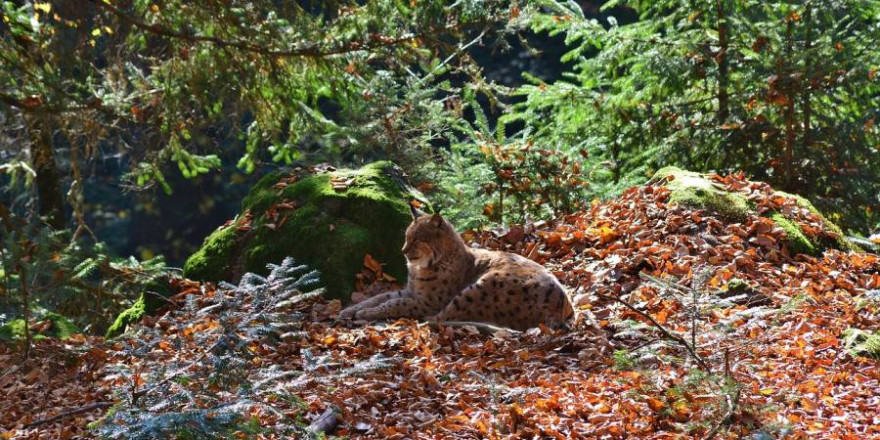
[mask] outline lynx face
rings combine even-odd
[[[420,213],[406,229],[405,243],[402,250],[410,266],[425,267],[431,266],[445,250],[456,248],[458,236],[452,226],[437,214],[431,215]]]

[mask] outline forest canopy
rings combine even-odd
[[[610,2],[598,7],[556,2],[411,2],[324,3],[110,2],[3,2],[2,78],[4,176],[10,184],[5,199],[31,201],[54,228],[67,227],[68,212],[83,227],[84,188],[97,175],[109,174],[97,164],[112,158],[118,163],[117,179],[122,189],[158,188],[170,194],[169,173],[192,178],[235,166],[245,173],[256,173],[261,165],[361,161],[376,158],[394,159],[419,180],[440,182],[434,194],[461,217],[461,227],[499,220],[571,211],[577,201],[606,196],[669,163],[703,171],[741,171],[813,200],[854,233],[865,235],[877,226],[877,80],[878,5],[863,1],[791,2],[728,1],[706,2]],[[501,62],[476,50],[532,56],[560,41],[553,36],[564,37],[561,71],[542,79],[526,69],[504,79],[493,73]],[[553,152],[548,161],[533,156],[537,150]],[[422,166],[429,157],[441,157],[434,167]],[[620,24],[612,12],[624,15],[633,23]],[[547,175],[569,176],[545,183]],[[36,197],[20,199],[32,189]]]

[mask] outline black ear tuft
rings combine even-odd
[[[421,216],[425,214],[425,213],[416,208],[413,204],[409,203],[408,204],[410,208],[412,219],[414,220]]]
[[[433,226],[437,227],[441,227],[443,224],[443,220],[439,213],[434,213],[436,214],[433,214],[430,220],[430,222]]]

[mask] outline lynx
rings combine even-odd
[[[562,286],[557,279],[538,263],[515,254],[469,248],[449,223],[438,214],[428,215],[411,207],[413,221],[407,229],[403,252],[407,260],[409,273],[406,289],[387,292],[348,307],[339,314],[342,319],[353,318],[367,320],[404,317],[420,318],[439,321],[471,321],[488,323],[519,330],[535,327],[542,323],[550,327],[565,327],[574,316],[574,310]]]

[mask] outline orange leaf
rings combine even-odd
[[[665,406],[665,403],[658,399],[654,398],[649,398],[647,402],[649,407],[654,411],[658,411],[662,410]]]
[[[364,258],[364,266],[371,270],[375,273],[380,273],[382,270],[382,265],[369,254],[366,254]]]

